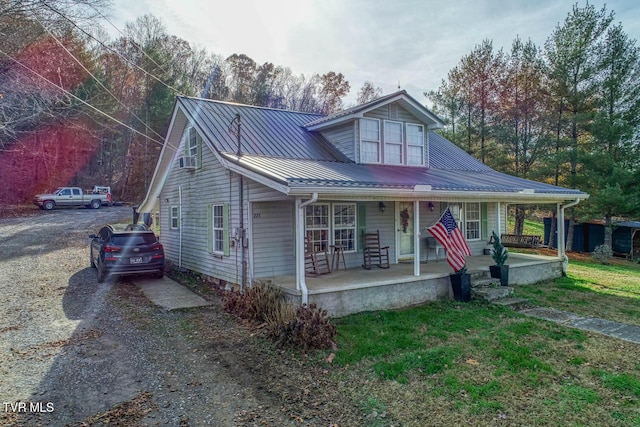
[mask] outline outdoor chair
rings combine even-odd
[[[308,238],[305,237],[305,273],[307,274],[319,276],[319,275],[331,273],[331,265],[329,260],[329,256],[326,250],[315,250],[312,246]]]
[[[364,263],[362,267],[367,270],[371,269],[372,265],[375,265],[380,268],[389,268],[389,246],[381,246],[380,242],[379,229],[374,233],[368,233],[362,232],[362,239]]]
[[[442,251],[446,258],[446,251],[445,247],[441,244],[433,237],[426,237],[426,257],[427,263],[429,260],[429,251],[433,251],[435,257],[436,263],[438,260],[440,251]]]

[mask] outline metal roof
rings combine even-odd
[[[219,152],[236,153],[238,148],[236,115],[241,114],[241,153],[246,154],[303,159],[350,161],[320,134],[306,130],[303,125],[322,116],[317,114],[295,112],[210,100],[186,97],[177,97],[178,103],[203,136],[211,142]]]
[[[375,99],[366,103],[362,104],[325,116],[319,118],[306,124],[307,129],[316,130],[335,124],[354,119],[363,113],[374,109],[391,102],[397,101],[410,110],[417,116],[422,118],[426,123],[439,128],[444,127],[444,123],[432,112],[412,97],[405,91],[405,90],[401,90]]]
[[[578,190],[573,190],[511,176],[490,169],[482,170],[458,170],[446,169],[345,163],[332,161],[318,161],[298,159],[289,159],[260,156],[244,155],[239,159],[234,155],[225,155],[226,158],[246,168],[291,187],[320,186],[324,187],[406,189],[413,189],[417,185],[430,186],[433,191],[463,191],[503,193],[508,192],[523,192],[534,190],[532,194],[585,195]]]
[[[429,165],[424,167],[356,164],[339,151],[318,132],[304,128],[310,123],[321,123],[325,118],[321,115],[281,110],[187,97],[178,97],[177,102],[205,139],[211,142],[218,153],[234,164],[272,180],[290,189],[307,187],[381,189],[413,189],[417,186],[428,186],[433,190],[459,192],[512,193],[517,192],[526,194],[587,197],[583,192],[515,177],[495,171],[433,131],[429,131]],[[331,116],[350,115],[356,112],[405,96],[401,91]],[[237,122],[233,122],[238,113],[241,117],[241,157],[237,158]]]

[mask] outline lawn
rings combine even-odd
[[[349,387],[351,398],[359,400],[371,426],[412,425],[491,425],[640,426],[640,345],[568,328],[552,323],[527,317],[511,310],[477,302],[468,303],[438,302],[404,310],[364,313],[337,319],[339,348],[334,363],[343,369],[332,371]],[[549,283],[518,288],[518,294],[530,298],[534,303],[624,322],[640,324],[640,269],[634,264],[604,266],[587,262],[571,263],[568,277]]]

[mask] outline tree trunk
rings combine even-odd
[[[525,210],[524,205],[516,205],[515,217],[514,234],[520,235],[524,234],[524,228]]]
[[[569,220],[567,238],[566,237],[565,251],[571,251],[573,246],[573,238],[575,225],[575,221],[572,216]]]
[[[555,243],[556,238],[557,222],[556,213],[554,212],[551,219],[550,232],[549,236],[548,247],[551,249],[555,248],[556,244]]]
[[[613,252],[612,241],[612,231],[613,233],[612,224],[612,220],[611,215],[607,214],[605,217],[604,241],[603,244],[607,246],[605,247],[611,248],[612,252]]]

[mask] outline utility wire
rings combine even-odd
[[[162,139],[163,137],[150,127],[149,127],[147,123],[140,118],[132,111],[111,92],[91,71],[87,69],[81,61],[71,52],[64,45],[37,17],[33,17],[43,28],[58,44],[61,47],[87,72],[98,84],[101,87],[119,103],[123,108],[140,122],[145,128],[149,130],[158,137]]]
[[[120,57],[124,62],[133,67],[137,69],[158,82],[164,86],[171,90],[176,94],[181,96],[185,96],[181,91],[163,81],[159,78],[138,65],[132,62],[127,58],[123,56],[120,52],[108,46],[104,43],[91,34],[86,31],[70,19],[59,12],[50,6],[46,2],[42,2],[45,6],[65,19],[70,22],[73,26],[79,30],[84,34],[97,42],[104,48]],[[140,50],[138,46],[134,42],[134,46]]]
[[[44,80],[64,93],[92,109],[98,113],[110,119],[135,133],[148,139],[162,146],[163,142],[157,140],[135,129],[123,122],[87,102],[60,86],[40,74],[26,65],[0,49],[0,53],[17,64],[38,77]],[[178,147],[171,147],[174,148]]]

